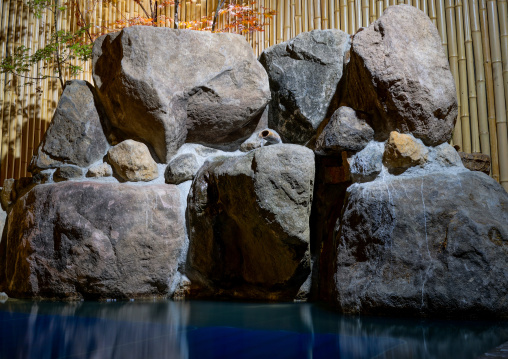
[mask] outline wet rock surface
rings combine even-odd
[[[16,203],[9,216],[7,236],[0,252],[0,286],[11,296],[68,299],[130,298],[168,295],[168,282],[176,271],[179,257],[183,249],[185,233],[179,192],[176,186],[164,185],[140,186],[84,182],[65,182],[36,186]]]
[[[495,317],[508,313],[505,288],[508,284],[506,272],[506,259],[508,255],[508,195],[497,182],[483,174],[462,169],[419,176],[403,176],[386,178],[349,187],[342,218],[337,224],[336,247],[335,298],[334,302],[340,310],[346,313],[419,316],[434,315],[446,316]]]
[[[194,285],[199,285],[199,296],[249,298],[275,300],[290,300],[307,294],[299,291],[310,273],[310,262],[309,243],[310,239],[309,220],[314,182],[314,153],[305,147],[294,145],[279,145],[260,148],[239,157],[219,159],[204,165],[197,174],[188,197],[189,236],[188,275]]]
[[[100,38],[94,43],[93,58],[93,79],[113,125],[132,138],[140,138],[153,147],[160,160],[165,164],[185,141],[229,147],[236,143],[237,148],[256,128],[257,122],[270,97],[267,75],[256,59],[249,44],[242,36],[231,34],[213,34],[202,32],[135,26]]]
[[[430,19],[421,11],[409,5],[399,5],[388,8],[379,19],[355,35],[351,47],[351,57],[348,67],[346,103],[354,109],[368,113],[374,117],[372,124],[378,140],[386,140],[391,132],[410,133],[428,146],[435,146],[448,141],[451,137],[458,111],[455,85],[446,56],[443,51],[438,31]]]
[[[334,112],[329,122],[325,127],[316,141],[315,151],[323,155],[330,154],[339,154],[343,151],[347,151],[356,152],[362,150],[368,143],[374,139],[374,130],[368,124],[366,120],[366,116],[346,106],[343,106]]]
[[[73,80],[67,82],[50,125],[30,164],[29,170],[34,173],[44,169],[58,167],[68,163],[82,167],[87,167],[104,156],[109,147],[103,128],[104,115],[102,107],[94,94],[95,90],[92,85],[85,81]]]
[[[343,68],[344,56],[350,45],[350,36],[339,30],[316,30],[301,34],[286,42],[275,45],[265,50],[260,57],[260,61],[268,73],[272,98],[269,107],[269,127],[273,129],[279,133],[284,143],[290,143],[305,144],[316,134],[318,126],[338,108],[338,86],[343,74]]]

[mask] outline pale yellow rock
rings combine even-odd
[[[108,153],[108,161],[111,165],[116,175],[127,181],[137,182],[138,181],[150,181],[155,179],[159,176],[157,164],[153,159],[147,146],[143,143],[132,140],[126,140],[111,148]]]
[[[395,131],[392,131],[386,144],[383,156],[383,164],[388,168],[391,173],[399,174],[411,167],[422,165],[427,162],[428,156],[428,149],[422,143],[418,141],[411,135],[405,134],[401,134]]]

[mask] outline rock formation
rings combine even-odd
[[[269,127],[275,129],[281,136],[284,143],[306,144],[317,132],[318,127],[322,121],[329,117],[338,106],[339,97],[338,86],[343,74],[344,58],[350,44],[350,36],[339,30],[316,30],[300,34],[290,41],[275,45],[267,49],[261,54],[260,59],[268,74],[272,96],[269,109]]]
[[[136,26],[126,28],[119,32],[106,35],[95,41],[93,52],[93,78],[113,126],[124,132],[128,137],[141,139],[152,146],[161,161],[167,163],[169,159],[185,141],[227,147],[241,144],[255,129],[260,116],[270,97],[267,77],[244,38],[238,35],[222,33],[216,34],[186,30]]]
[[[51,125],[31,164],[33,177],[5,181],[0,197],[7,220],[0,246],[0,290],[12,297],[75,299],[131,298],[152,296],[286,301],[296,299],[325,300],[346,313],[397,315],[499,316],[508,314],[506,263],[508,252],[508,194],[487,175],[466,170],[457,151],[448,143],[457,113],[456,89],[435,28],[422,12],[406,5],[390,7],[379,19],[353,37],[349,57],[350,36],[337,30],[312,31],[263,51],[259,64],[246,41],[241,36],[133,26],[95,41],[93,71],[96,88],[82,81],[68,82]],[[472,168],[489,172],[476,162],[476,155],[461,157],[473,157]]]
[[[188,275],[192,282],[200,287],[201,295],[208,296],[220,295],[229,297],[288,300],[300,296],[305,297],[309,288],[301,288],[310,273],[310,260],[309,245],[310,239],[309,220],[314,182],[314,155],[311,150],[295,145],[280,145],[255,149],[244,156],[221,159],[205,164],[196,175],[188,199],[189,235]]]
[[[373,116],[372,124],[378,140],[386,140],[391,132],[409,133],[422,140],[424,144],[435,146],[448,141],[451,137],[458,111],[455,84],[436,28],[430,19],[421,11],[409,5],[390,6],[382,16],[368,27],[357,33],[352,40],[351,55],[347,71],[346,98],[345,102],[352,108],[365,112]]]

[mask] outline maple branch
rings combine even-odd
[[[213,33],[215,29],[216,24],[218,16],[218,14],[220,10],[224,4],[225,0],[222,0],[218,5],[216,9],[216,10],[213,21],[212,26],[211,32]]]

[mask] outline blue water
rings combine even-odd
[[[377,318],[344,316],[317,305],[305,303],[275,304],[263,304],[219,302],[118,302],[104,303],[90,302],[68,303],[9,301],[0,305],[0,358],[159,358],[239,359],[246,358],[313,358],[474,358],[508,340],[508,322],[475,322]]]

